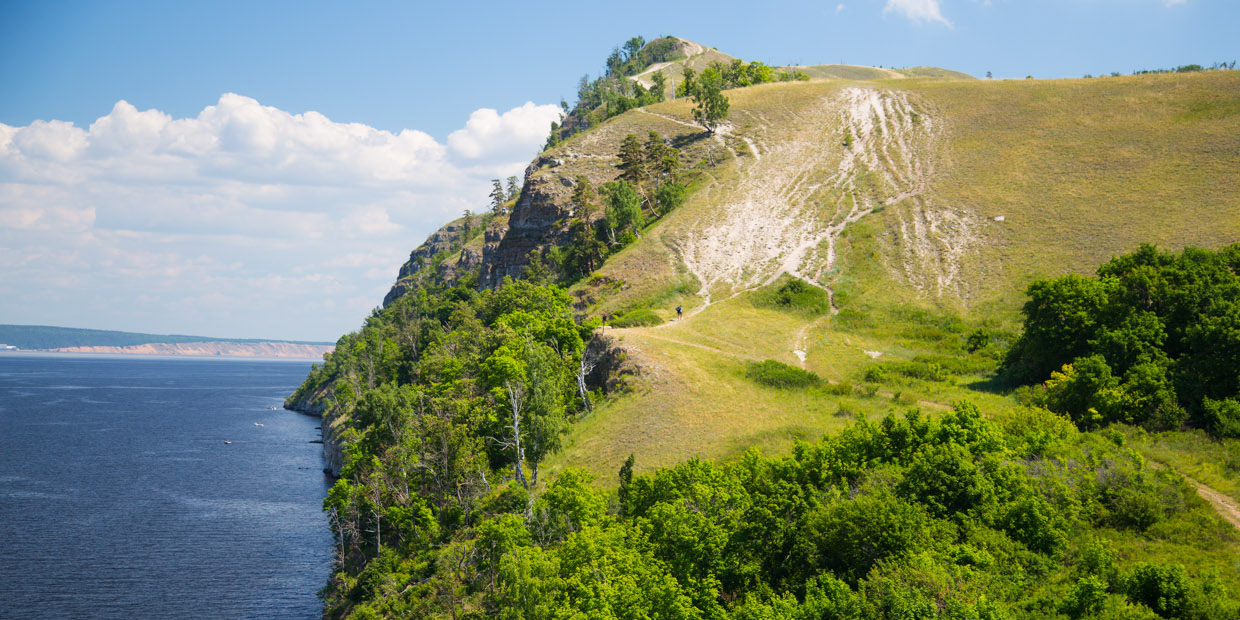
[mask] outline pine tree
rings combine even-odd
[[[620,160],[621,178],[634,185],[641,183],[647,175],[646,166],[646,160],[641,143],[635,135],[629,133],[624,139],[621,145],[619,155]]]
[[[498,179],[492,179],[493,188],[490,196],[492,203],[492,209],[494,213],[498,214],[502,212],[503,206],[507,199],[507,195],[502,182]]]

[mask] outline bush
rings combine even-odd
[[[755,299],[756,304],[784,310],[790,310],[813,315],[827,314],[830,310],[830,299],[826,291],[799,279],[793,278],[786,281],[777,288],[773,289],[768,288],[758,293]]]
[[[822,387],[823,392],[830,395],[841,396],[852,396],[854,389],[851,383],[843,382],[836,384],[827,384]]]
[[[764,360],[766,361],[751,364],[746,372],[746,377],[758,383],[771,387],[783,389],[800,389],[818,385],[823,381],[816,374],[773,360]]]
[[[970,353],[975,352],[988,346],[990,342],[990,333],[984,328],[979,328],[970,334],[966,343],[966,348]]]
[[[1156,565],[1142,564],[1136,568],[1127,583],[1127,589],[1130,600],[1147,606],[1165,618],[1181,618],[1186,616],[1190,606],[1191,585],[1185,569],[1182,565]]]
[[[665,322],[654,311],[647,308],[642,308],[630,311],[613,319],[610,323],[611,327],[620,328],[653,326]]]
[[[1208,432],[1216,438],[1240,438],[1240,401],[1234,399],[1214,400],[1207,398],[1203,401],[1204,419]]]

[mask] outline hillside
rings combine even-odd
[[[622,398],[579,429],[563,462],[592,463],[599,473],[612,471],[634,450],[642,464],[667,464],[692,456],[734,456],[751,444],[784,450],[791,440],[840,425],[830,416],[788,416],[770,393],[733,380],[745,359],[771,358],[798,365],[795,349],[805,352],[804,366],[836,381],[857,382],[879,352],[885,361],[940,353],[944,338],[962,338],[966,326],[1013,330],[1024,287],[1036,277],[1091,272],[1096,265],[1145,241],[1171,250],[1186,246],[1219,247],[1240,238],[1240,73],[1212,73],[1050,81],[915,81],[863,84],[816,82],[757,86],[732,94],[731,130],[716,140],[716,152],[727,156],[687,203],[606,264],[594,282],[623,282],[623,286],[580,284],[574,290],[593,312],[606,317],[648,304],[666,320],[681,303],[690,317],[680,324],[613,332],[649,361],[661,383]],[[739,293],[771,284],[784,273],[805,277],[833,290],[840,314],[809,320],[754,305]],[[616,119],[598,130],[591,144],[605,144],[612,135],[690,122],[688,103],[670,101]],[[945,405],[963,396],[991,398],[962,388],[918,384],[904,390]],[[618,440],[621,428],[644,427],[652,425],[649,438]],[[700,425],[703,441],[683,442],[684,435]],[[735,424],[717,424],[726,411],[737,411]],[[843,148],[843,135],[850,132],[859,148]],[[816,405],[831,412],[846,398]]]
[[[286,406],[324,415],[325,450],[340,478],[328,499],[341,556],[325,600],[331,617],[510,613],[514,617],[595,609],[672,617],[1228,618],[1240,605],[1224,592],[1240,585],[1230,499],[1240,493],[1240,444],[1185,427],[1137,426],[1118,379],[1064,371],[1054,382],[1076,386],[1095,379],[1118,422],[1101,430],[1050,409],[1046,387],[1008,385],[998,371],[1020,336],[1027,287],[1038,278],[1094,273],[1109,259],[1142,246],[1221,248],[1240,239],[1240,72],[1218,71],[1076,80],[981,81],[934,68],[895,70],[820,65],[802,68],[812,78],[726,89],[731,114],[713,134],[696,125],[688,99],[663,99],[614,114],[609,102],[593,108],[531,162],[510,214],[452,222],[414,251],[385,303],[313,373]],[[1149,311],[1124,325],[1123,338],[1162,343]],[[1225,283],[1240,277],[1235,248],[1210,259]],[[1217,333],[1240,321],[1240,300],[1219,299]],[[645,68],[675,74],[695,53]],[[1071,321],[1102,323],[1104,319],[1072,307]],[[1145,295],[1146,302],[1175,289],[1167,283]],[[1226,381],[1235,355],[1217,360]],[[1120,339],[1107,345],[1130,352],[1139,345]],[[1175,609],[1163,595],[1176,583]]]

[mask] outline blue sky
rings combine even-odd
[[[432,230],[464,209],[483,207],[489,177],[518,173],[540,145],[561,96],[571,99],[578,76],[596,73],[610,49],[632,35],[678,35],[744,58],[775,64],[845,63],[890,66],[934,65],[982,76],[1058,78],[1240,58],[1240,2],[1225,0],[847,0],[837,2],[741,2],[515,3],[252,2],[0,2],[0,321],[223,336],[329,340],[357,326],[390,284],[403,258]]]

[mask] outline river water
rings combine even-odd
[[[284,398],[304,379],[311,363],[180,358],[93,357],[0,353],[0,618],[316,618],[322,609],[315,595],[330,572],[332,541],[321,503],[330,483],[324,474],[316,419],[278,408]]]

